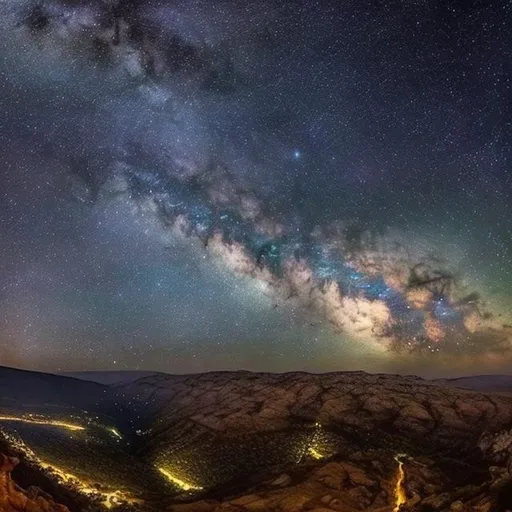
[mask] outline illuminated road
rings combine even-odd
[[[88,427],[67,422],[45,418],[41,416],[34,416],[31,414],[20,416],[0,415],[0,422],[15,422],[60,428],[72,431],[85,431]],[[123,436],[121,434],[116,428],[102,425],[95,425],[107,431],[118,440],[122,440]]]
[[[22,416],[18,417],[14,416],[0,416],[0,421],[13,422],[17,422],[40,425],[47,426],[51,426],[65,429],[73,431],[81,431],[85,430],[85,427],[78,425],[65,422],[47,419],[33,417],[29,416]]]
[[[403,454],[399,454],[394,457],[398,464],[398,476],[397,481],[395,485],[395,506],[392,512],[399,512],[401,505],[406,503],[406,495],[404,487],[405,475],[402,459],[404,456]]]
[[[193,490],[198,491],[203,489],[202,487],[196,486],[185,481],[179,478],[169,471],[161,467],[157,467],[158,471],[166,477],[170,481],[182,489],[186,491]]]
[[[322,444],[320,440],[322,432],[322,426],[318,421],[314,425],[314,430],[312,436],[308,439],[305,451],[312,457],[317,460],[325,458],[325,456],[322,452]]]
[[[38,459],[37,461],[40,467],[52,473],[59,482],[59,483],[76,488],[76,490],[82,494],[89,496],[100,496],[103,505],[109,509],[119,505],[124,502],[133,504],[134,503],[140,503],[140,501],[118,490],[107,492],[94,487],[92,484],[82,480],[77,476],[66,471],[51,464]]]
[[[106,486],[102,488],[95,483],[84,480],[62,468],[48,462],[44,461],[16,435],[12,435],[7,432],[2,432],[3,437],[7,439],[10,445],[20,450],[31,463],[39,467],[47,472],[60,484],[74,489],[78,492],[91,498],[95,498],[101,501],[102,505],[110,509],[125,503],[133,504],[137,503],[141,503],[141,501],[120,490],[111,490]],[[86,431],[87,427],[75,424],[28,414],[24,416],[18,416],[0,415],[0,422],[16,422],[36,425],[41,426],[47,426],[64,429],[71,431]],[[108,427],[96,424],[118,439],[123,439],[118,430],[113,427]]]
[[[123,438],[122,436],[116,428],[112,427],[106,427],[106,430],[112,434],[115,437],[120,440],[124,439]]]
[[[318,460],[319,460],[325,457],[313,447],[309,447],[308,449],[308,453],[314,458]]]

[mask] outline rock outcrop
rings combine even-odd
[[[22,489],[14,483],[11,477],[11,473],[19,463],[18,459],[14,457],[10,457],[4,454],[0,454],[0,512],[69,512],[68,508],[63,505],[55,503],[52,497],[35,487],[31,487],[26,490]]]

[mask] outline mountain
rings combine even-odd
[[[91,371],[69,372],[61,373],[60,375],[66,376],[82,380],[99,383],[107,385],[118,384],[124,384],[152,375],[156,374],[159,372],[143,371],[137,371]]]
[[[38,489],[32,486],[25,492],[12,481],[11,473],[19,463],[19,460],[14,457],[9,457],[1,454],[0,459],[0,494],[1,498],[0,507],[4,510],[11,512],[70,512],[64,505],[55,503],[52,497]]]
[[[107,388],[100,384],[82,381],[68,377],[41,373],[6,367],[0,367],[0,398],[22,403],[27,402],[43,404],[57,404],[64,406],[80,407],[103,401],[106,394]]]
[[[19,456],[19,471],[39,479],[36,485],[72,510],[103,510],[106,505],[121,510],[202,512],[267,512],[391,510],[505,511],[512,501],[512,395],[479,393],[416,377],[352,372],[316,375],[300,372],[281,374],[241,372],[217,372],[193,375],[154,374],[108,386],[93,385],[89,390],[101,389],[106,403],[118,404],[117,415],[107,417],[93,411],[79,415],[74,414],[65,420],[84,428],[70,433],[59,425],[0,421],[4,436],[4,453]],[[65,380],[69,393],[92,383],[56,376]],[[34,374],[5,373],[14,379],[35,379]],[[52,418],[54,407],[37,417],[38,422]],[[31,484],[26,475],[21,484]]]
[[[435,381],[436,383],[482,392],[497,392],[512,393],[512,375],[482,375],[445,379],[440,379]]]

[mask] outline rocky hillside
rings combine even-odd
[[[88,382],[68,377],[29,371],[0,366],[0,405],[12,403],[56,404],[62,407],[85,408],[92,408],[105,407],[107,392],[107,387],[97,383]]]
[[[154,375],[115,389],[119,399],[131,401],[135,409],[144,411],[155,438],[176,428],[178,424],[228,436],[246,434],[277,432],[297,426],[313,426],[319,423],[325,430],[350,431],[364,436],[377,431],[431,449],[466,447],[477,440],[482,432],[498,430],[512,424],[512,397],[476,393],[462,389],[440,386],[417,377],[380,374],[373,375],[362,372],[348,372],[317,375],[304,373],[264,374],[245,372],[220,372],[188,376]]]
[[[363,372],[336,373],[320,375],[293,373],[274,375],[243,372],[228,372],[189,376],[150,375],[116,391],[148,411],[142,452],[196,486],[201,486],[212,500],[181,506],[176,510],[324,510],[366,510],[390,507],[397,499],[396,484],[400,466],[404,472],[404,500],[410,510],[446,510],[453,505],[454,510],[496,510],[501,499],[493,486],[510,485],[507,467],[512,462],[512,445],[505,443],[503,429],[512,427],[512,397],[478,393],[439,385],[419,378],[390,375],[370,375]]]
[[[512,509],[512,395],[479,393],[417,378],[352,372],[316,375],[304,373],[264,374],[245,372],[221,372],[186,376],[150,375],[132,382],[105,387],[106,400],[129,412],[134,421],[120,431],[129,442],[102,437],[89,422],[84,434],[59,434],[48,427],[43,439],[30,425],[0,425],[16,429],[38,456],[41,448],[60,470],[80,475],[84,482],[96,482],[99,467],[106,477],[102,478],[130,495],[119,510],[198,512],[306,512],[375,510],[386,511],[468,511],[491,512]],[[53,492],[66,483],[50,474],[45,477],[58,487],[41,486],[72,510],[102,510],[101,500],[86,507],[87,498],[76,484],[72,494]],[[61,454],[56,461],[52,457],[64,441],[69,444],[82,442],[74,459]],[[122,480],[128,467],[138,481],[152,484],[135,486]],[[95,470],[90,474],[79,463],[82,459]],[[82,505],[75,504],[73,496],[80,497]],[[30,479],[24,478],[23,487],[30,485]]]

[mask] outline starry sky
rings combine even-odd
[[[512,6],[508,0],[321,0],[258,0],[251,2],[219,0],[12,0],[0,2],[0,364],[49,371],[111,369],[145,369],[179,373],[229,369],[272,371],[368,370],[439,376],[512,371],[512,123]]]

